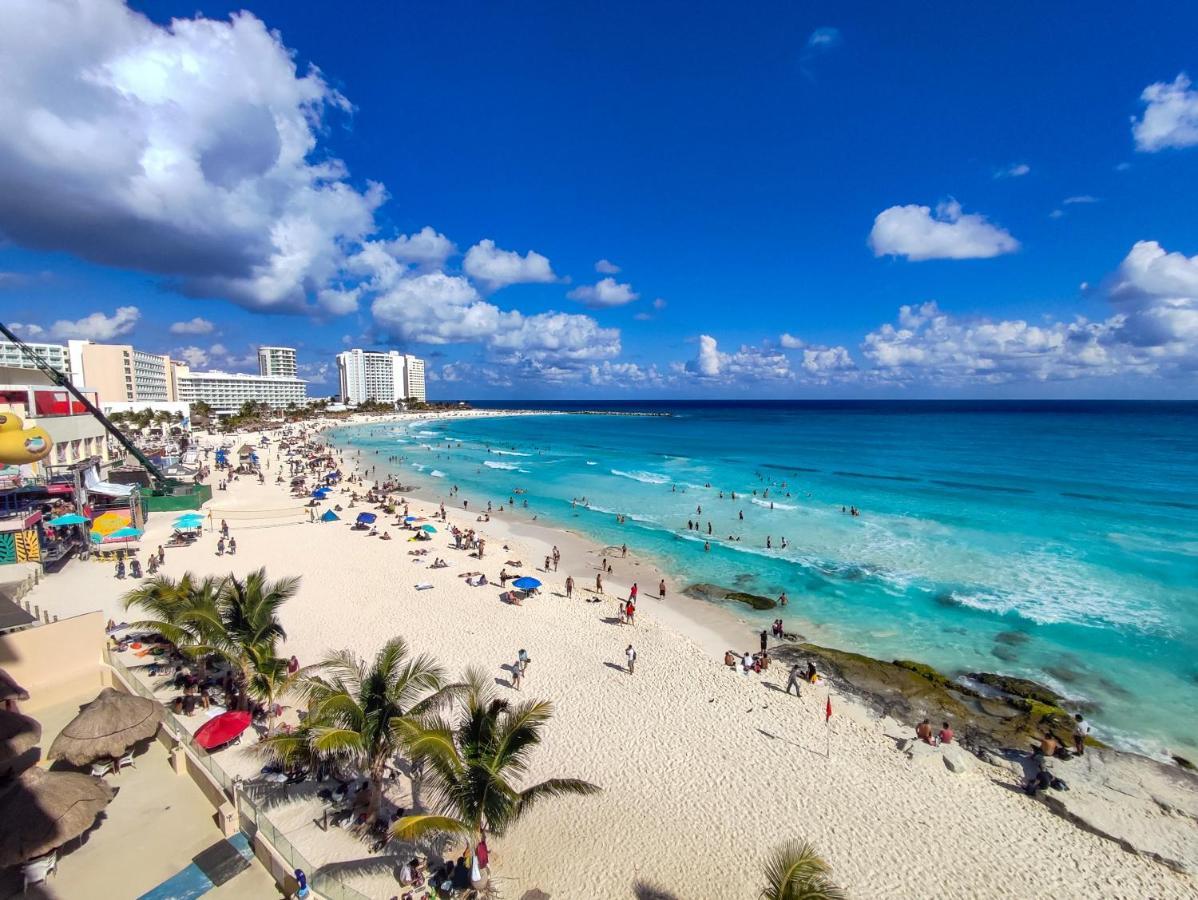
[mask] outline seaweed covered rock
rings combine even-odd
[[[1065,698],[1046,686],[1029,679],[983,672],[969,674],[969,678],[1012,696],[1034,701],[1046,705],[1060,707]]]
[[[741,591],[727,589],[720,586],[706,583],[700,583],[691,585],[684,589],[683,593],[694,598],[714,602],[730,601],[743,603],[757,610],[767,610],[776,608],[776,602],[770,598]]]

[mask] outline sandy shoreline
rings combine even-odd
[[[739,898],[757,895],[761,860],[771,847],[795,836],[813,841],[832,865],[836,879],[855,897],[1013,897],[1194,897],[1195,881],[1072,826],[1015,789],[1011,772],[979,763],[963,774],[950,773],[937,757],[912,761],[894,748],[908,729],[834,693],[831,726],[824,726],[825,684],[805,691],[801,700],[781,693],[787,675],[776,666],[759,676],[742,677],[715,662],[735,627],[747,648],[752,638],[732,616],[694,623],[671,581],[670,599],[657,603],[655,570],[643,559],[617,560],[609,585],[625,585],[634,574],[644,591],[635,627],[615,624],[615,595],[596,605],[558,596],[567,573],[582,587],[594,586],[594,549],[581,536],[520,522],[477,523],[475,513],[449,508],[449,522],[486,533],[489,549],[482,563],[448,547],[444,529],[428,547],[451,563],[448,569],[430,570],[406,552],[416,546],[398,539],[385,543],[339,523],[307,524],[306,515],[258,519],[252,512],[300,507],[274,479],[280,470],[272,445],[264,486],[244,477],[213,497],[214,518],[226,516],[240,547],[237,557],[215,556],[216,535],[206,532],[196,546],[167,552],[166,574],[241,574],[263,565],[271,576],[302,575],[301,591],[281,612],[288,638],[282,650],[308,664],[343,646],[367,656],[396,633],[440,659],[451,674],[473,664],[494,673],[499,691],[510,691],[504,666],[524,647],[533,659],[522,694],[552,700],[556,710],[528,777],[581,776],[604,787],[599,797],[545,802],[492,846],[503,896],[516,897],[535,887],[555,898],[644,897],[649,886],[678,898]],[[132,584],[113,579],[111,565],[74,562],[42,582],[32,599],[59,617],[94,609],[125,619],[119,598]],[[346,833],[313,826],[313,800],[298,792],[271,817],[315,866],[370,857],[365,847]],[[549,541],[556,542],[564,558],[542,595],[516,607],[499,601],[499,588],[470,588],[458,575],[479,567],[494,579],[506,559],[521,558],[524,573],[541,568]],[[392,865],[385,859],[354,876],[353,885],[371,897],[398,894]],[[221,752],[220,764],[249,778],[262,764],[243,748]],[[164,542],[173,515],[158,515],[148,524],[146,547]],[[631,641],[640,653],[635,677],[623,670],[623,649]],[[334,493],[329,503],[348,505],[348,495]],[[435,504],[412,501],[413,508],[432,512]],[[433,590],[415,591],[417,582],[431,582]]]

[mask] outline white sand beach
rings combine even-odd
[[[494,674],[499,692],[511,692],[505,667],[523,647],[531,657],[522,695],[552,700],[556,710],[528,777],[575,776],[596,782],[604,791],[596,797],[546,801],[492,845],[494,878],[505,897],[517,898],[536,887],[552,898],[741,898],[757,896],[762,860],[772,847],[794,837],[812,841],[832,866],[834,879],[854,897],[1198,897],[1196,881],[1070,825],[1018,790],[1012,773],[977,762],[963,775],[949,772],[938,758],[914,763],[895,749],[909,729],[833,694],[831,724],[825,725],[826,685],[807,687],[801,699],[783,693],[787,673],[780,664],[759,675],[740,676],[717,659],[734,632],[739,650],[756,649],[754,638],[731,618],[676,596],[683,584],[672,581],[666,602],[655,599],[658,573],[632,549],[605,580],[609,597],[599,604],[563,597],[563,581],[572,574],[581,594],[594,586],[598,549],[576,536],[494,516],[485,525],[456,503],[448,523],[479,530],[488,540],[482,563],[455,549],[440,522],[427,559],[411,558],[404,531],[385,542],[350,528],[354,510],[329,524],[244,515],[249,511],[294,509],[300,505],[276,479],[280,462],[271,446],[264,485],[243,476],[210,503],[216,523],[225,516],[238,543],[237,556],[217,556],[211,529],[194,546],[166,551],[166,575],[241,573],[264,566],[270,576],[302,575],[301,591],[280,612],[288,636],[281,652],[308,664],[341,647],[368,656],[395,634],[438,658],[451,674],[476,665]],[[135,618],[119,602],[132,583],[115,579],[111,565],[76,561],[43,581],[30,599],[60,618],[99,608],[118,621]],[[274,821],[315,865],[368,858],[368,848],[345,832],[313,825],[313,802],[300,800],[279,806]],[[497,574],[509,559],[545,582],[545,589],[519,606],[501,602]],[[400,894],[390,864],[351,878],[357,889],[382,899]],[[635,578],[642,588],[635,626],[617,624],[615,604]],[[221,764],[248,777],[263,764],[243,747],[221,752]],[[165,542],[173,515],[159,513],[149,522],[145,547]],[[563,551],[558,572],[539,572],[553,542]],[[496,585],[471,588],[459,574],[481,569]],[[631,642],[639,653],[635,676],[624,668],[624,649]],[[433,503],[412,501],[414,514],[433,513]],[[434,554],[448,559],[449,568],[427,569]],[[322,508],[349,501],[339,488]]]

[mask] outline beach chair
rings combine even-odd
[[[96,761],[91,765],[90,774],[94,777],[104,777],[110,774],[113,768],[111,760]]]
[[[136,767],[134,759],[134,755],[132,749],[118,760],[115,770],[118,774],[120,770],[129,767]]]
[[[57,851],[53,851],[49,854],[29,861],[24,864],[22,871],[24,881],[22,893],[26,893],[30,885],[45,884],[49,876],[56,873],[57,867]]]

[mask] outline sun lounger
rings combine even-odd
[[[434,585],[430,583],[419,583],[415,585],[415,589],[420,591],[424,590],[433,589]]]

